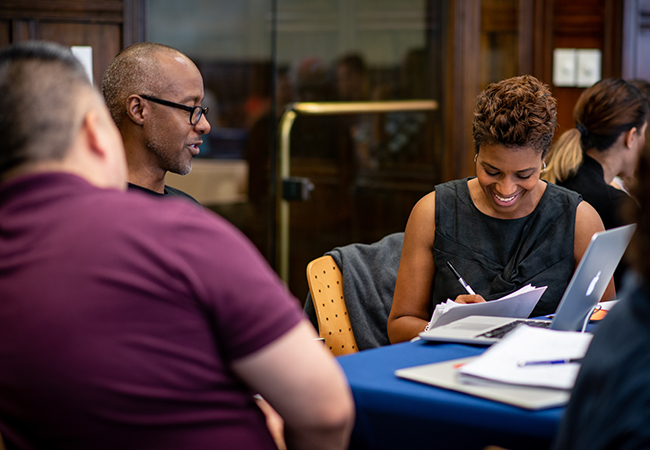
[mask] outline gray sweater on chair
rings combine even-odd
[[[403,242],[404,232],[391,234],[372,244],[352,244],[334,249],[326,253],[332,256],[341,271],[343,278],[343,292],[352,328],[359,350],[363,350],[390,344],[387,333],[387,320],[392,304],[393,295]],[[312,323],[318,329],[317,319],[310,293],[308,293],[304,309]]]

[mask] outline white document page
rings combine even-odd
[[[579,362],[565,362],[575,359],[580,359],[585,355],[592,338],[592,334],[530,327],[525,325],[516,329],[501,341],[493,345],[484,353],[459,369],[463,382],[484,384],[490,382],[561,389],[572,389],[580,367]]]
[[[436,305],[431,319],[425,330],[446,324],[470,315],[522,318],[527,318],[530,314],[546,289],[546,286],[540,287],[534,287],[529,284],[514,292],[496,300],[487,301],[483,303],[461,304],[449,299],[444,303]]]

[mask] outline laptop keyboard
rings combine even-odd
[[[477,336],[477,337],[481,337],[497,339],[501,338],[519,326],[525,324],[529,326],[542,328],[546,328],[550,327],[551,321],[535,321],[519,320],[515,320],[502,326],[488,331]]]

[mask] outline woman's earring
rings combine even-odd
[[[477,161],[478,154],[475,154],[474,161],[475,164]]]

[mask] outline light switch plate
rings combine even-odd
[[[577,51],[577,87],[588,87],[599,81],[601,78],[601,51],[598,49],[582,49]]]
[[[576,74],[576,49],[568,48],[556,48],[553,53],[553,85],[563,87],[576,86],[577,79]]]

